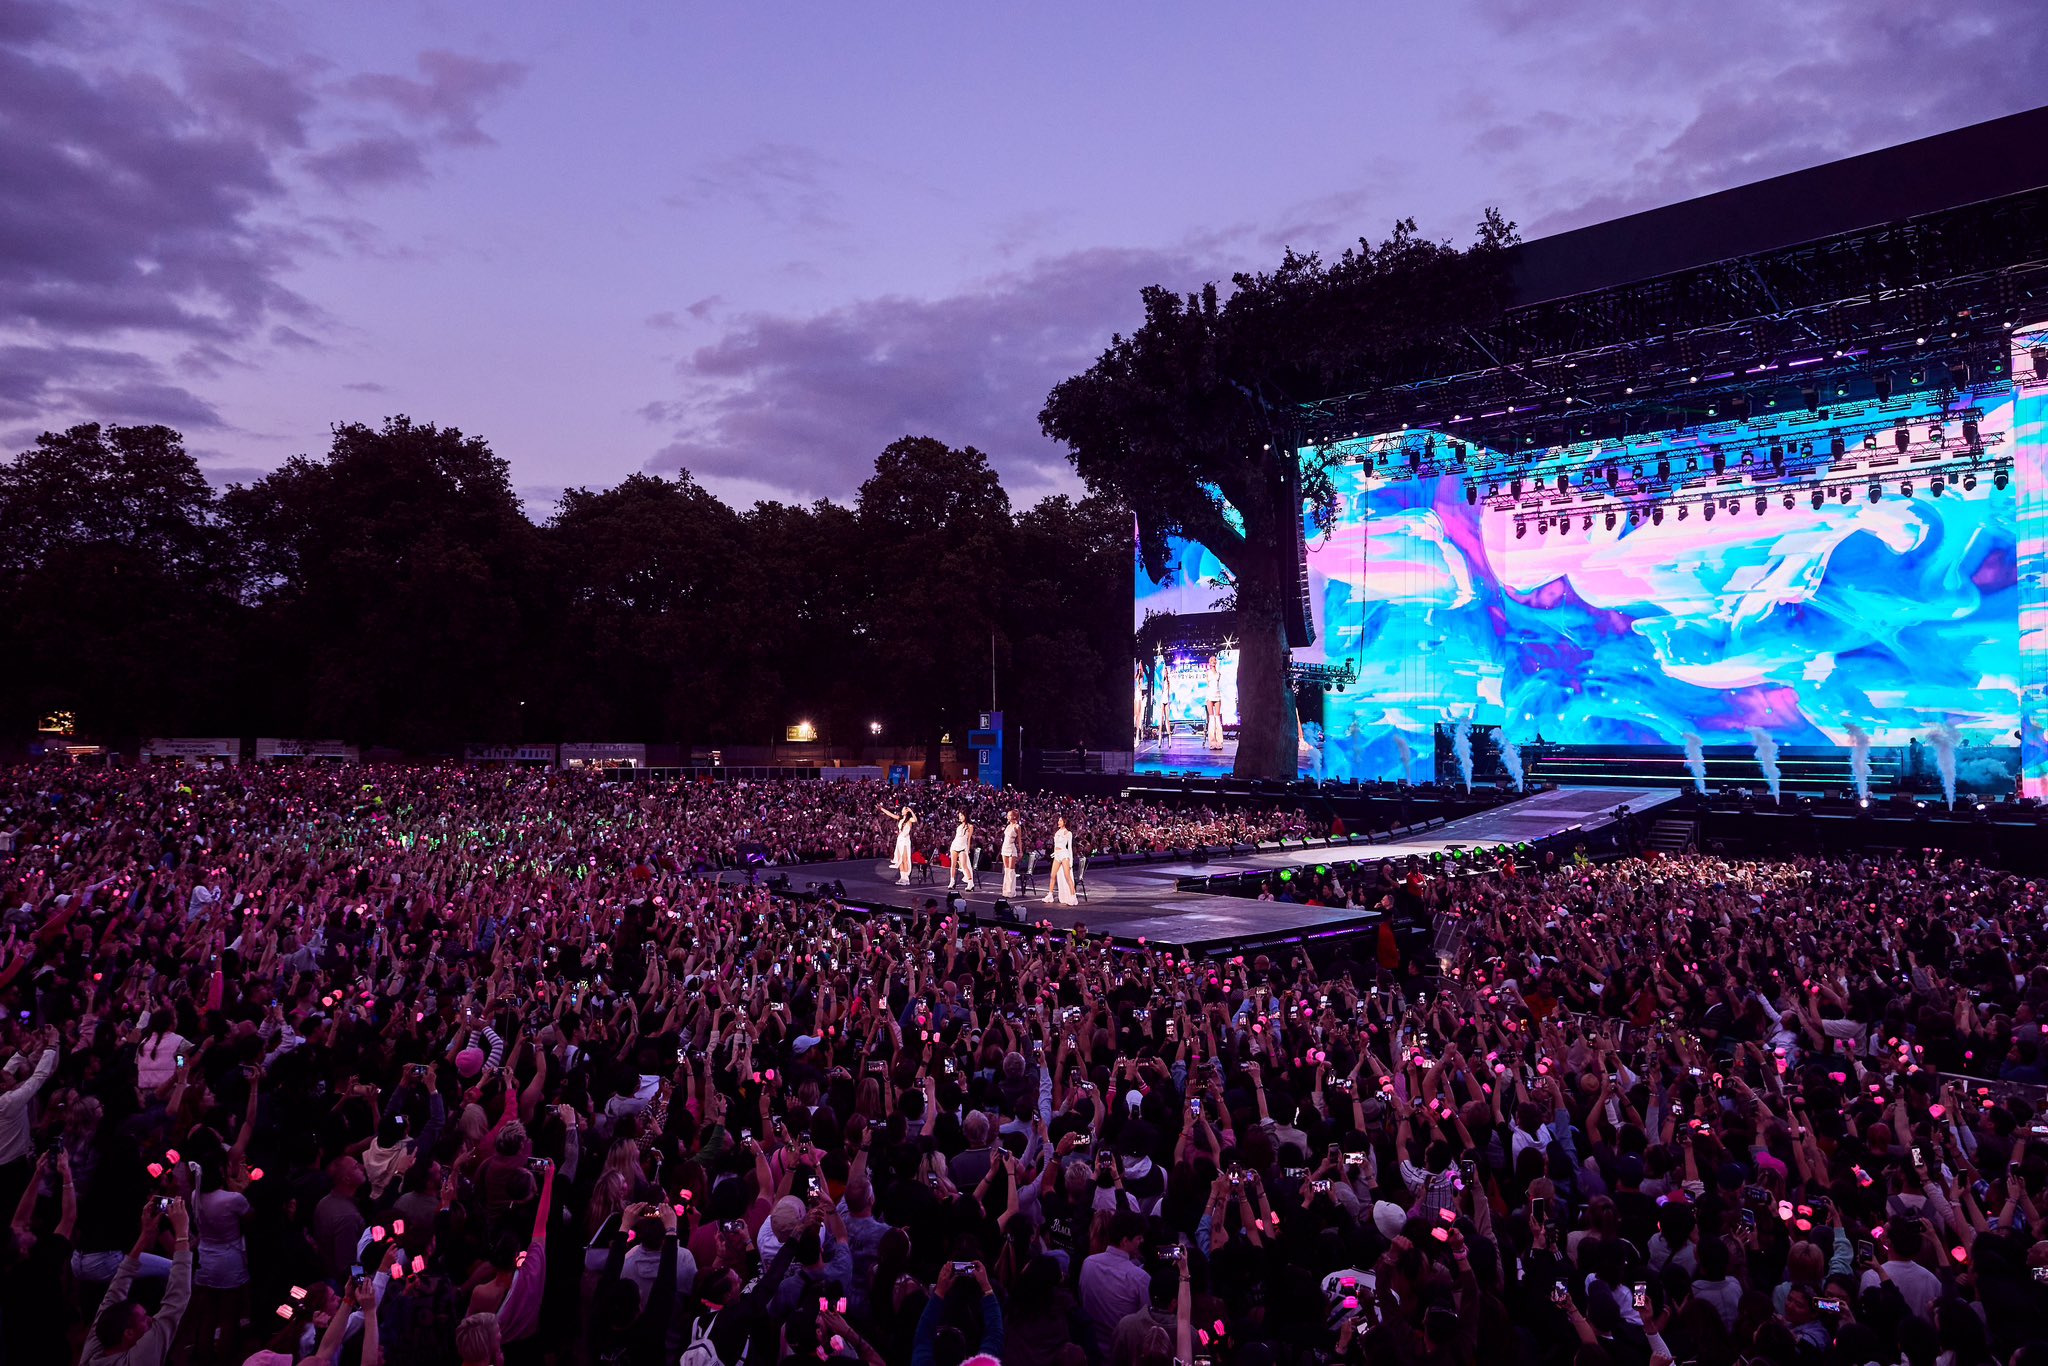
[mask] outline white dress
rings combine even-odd
[[[1078,904],[1073,881],[1073,835],[1070,830],[1059,829],[1054,832],[1050,882],[1051,888],[1045,899],[1069,906]]]
[[[902,879],[907,881],[912,867],[912,832],[915,822],[907,820],[898,820],[898,833],[891,861],[892,866],[898,871]]]
[[[1002,896],[1012,897],[1018,894],[1018,877],[1015,861],[1021,852],[1021,829],[1019,825],[1012,823],[1005,826],[1001,847],[1001,854],[1003,862],[1003,879]]]

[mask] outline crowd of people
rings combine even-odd
[[[865,915],[713,872],[743,845],[880,849],[890,832],[818,785],[674,790],[442,771],[136,773],[17,769],[0,774],[0,1029],[0,1352],[12,1363],[478,1366],[503,1362],[1147,1366],[1372,1361],[1401,1366],[1674,1366],[2041,1366],[2048,1361],[2048,1114],[2042,1111],[2048,894],[2014,874],[1928,855],[1736,863],[1711,857],[1527,862],[1460,876],[1407,869],[1374,904],[1460,923],[1453,957],[1412,959],[1392,936],[1334,940],[1271,955],[1197,957],[1075,933]],[[1143,811],[1085,802],[1074,823],[1150,840]],[[934,810],[1017,797],[932,790]]]

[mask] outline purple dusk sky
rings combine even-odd
[[[0,444],[16,451],[39,431],[88,419],[177,425],[218,483],[251,478],[293,453],[323,451],[329,424],[402,412],[483,435],[509,460],[532,513],[544,517],[561,488],[686,467],[727,499],[847,497],[886,442],[909,432],[987,449],[1019,503],[1074,482],[1035,422],[1045,391],[1135,320],[1141,284],[1194,285],[1275,262],[1283,246],[1330,252],[1412,214],[1429,235],[1463,240],[1490,203],[1534,236],[2048,103],[2048,35],[2039,0],[1744,0],[1650,5],[1588,0],[1244,3],[787,4],[203,0],[0,0]]]

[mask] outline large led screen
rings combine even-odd
[[[1347,443],[1332,526],[1311,537],[1307,556],[1317,642],[1297,658],[1353,667],[1357,682],[1323,697],[1321,727],[1304,727],[1301,771],[1338,779],[1425,777],[1438,723],[1500,726],[1513,742],[1681,747],[1690,734],[1709,744],[1746,744],[1756,728],[1786,746],[1846,746],[1854,726],[1879,746],[1907,746],[1949,726],[1965,746],[2013,751],[2025,729],[2023,765],[2030,789],[2048,786],[2041,665],[2048,656],[2048,603],[2041,590],[2048,487],[2048,388],[2024,385],[1968,394],[1984,454],[1981,475],[1934,490],[1908,457],[1874,480],[1864,474],[1792,482],[1744,465],[1727,427],[1631,443],[1620,456],[1620,482],[1604,496],[1490,501],[1484,476],[1390,477],[1379,458],[1397,437]],[[1152,674],[1196,666],[1174,658],[1168,614],[1209,611],[1226,586],[1206,551],[1175,545],[1176,574],[1157,587],[1140,572],[1139,624],[1151,616]],[[1137,766],[1154,771],[1226,772],[1234,755],[1234,718],[1224,739],[1137,707]],[[1882,420],[1913,432],[1916,452],[1943,421],[1954,444],[1958,396],[1885,404]],[[1760,421],[1756,457],[1772,442],[1828,441],[1840,412]],[[1632,475],[1670,460],[1678,489]],[[1717,478],[1710,463],[1717,448],[1731,465]],[[2034,343],[2030,332],[2015,339],[2018,357]]]

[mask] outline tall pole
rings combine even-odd
[[[997,680],[996,675],[997,667],[996,634],[991,629],[991,710],[992,714],[997,708]]]

